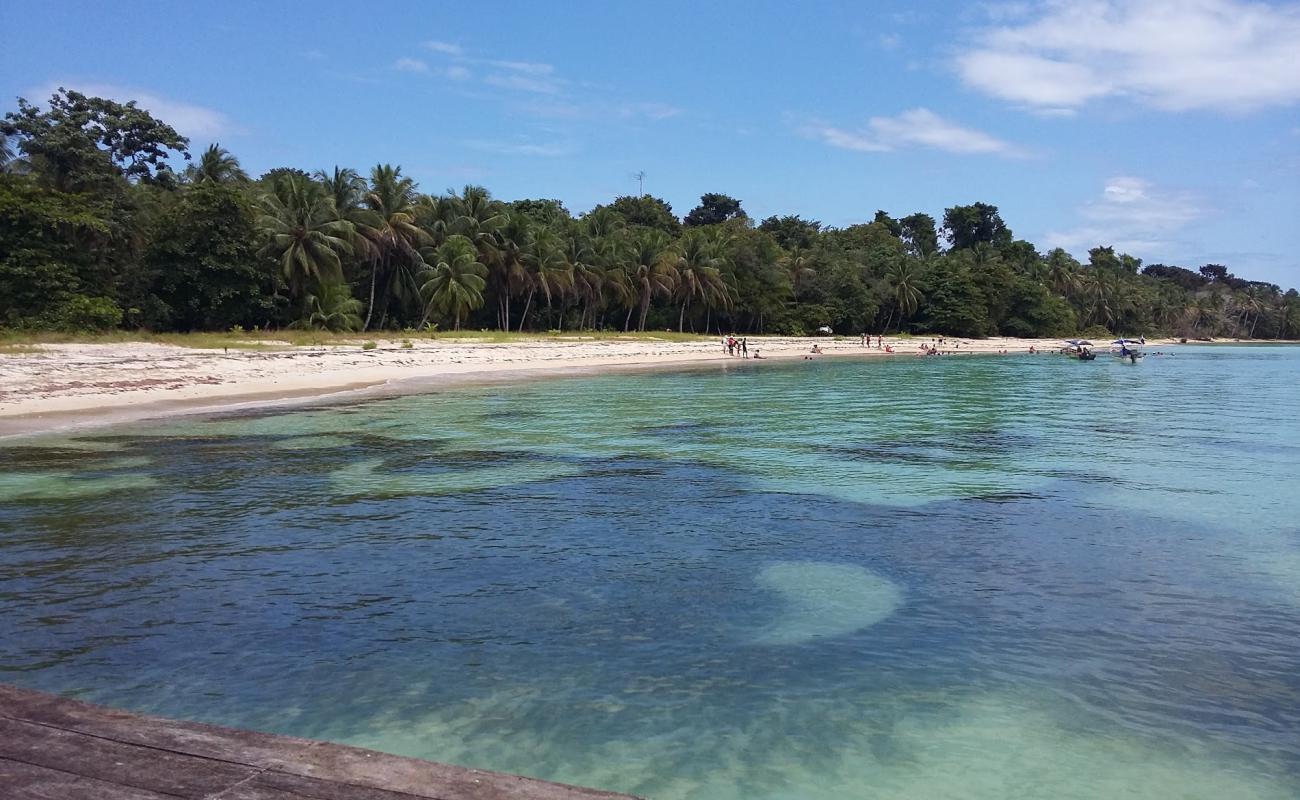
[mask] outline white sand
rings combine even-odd
[[[364,351],[359,344],[315,347],[286,347],[281,350],[209,350],[150,343],[48,344],[0,354],[0,435],[35,432],[244,405],[317,398],[335,393],[382,387],[392,391],[427,389],[457,381],[507,379],[604,369],[733,362],[723,351],[721,340],[676,341],[629,337],[624,339],[539,339],[504,343],[468,340],[412,340],[412,348],[403,348],[400,340],[380,340],[378,349]],[[915,357],[931,338],[885,339],[895,352],[862,347],[859,338],[748,337],[749,353],[774,361],[802,358],[817,344],[827,356]],[[979,340],[945,339],[942,350],[956,354],[995,353],[1028,353],[1030,346],[1051,351],[1060,346],[1057,341],[998,338]]]

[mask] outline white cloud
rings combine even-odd
[[[43,105],[60,86],[91,96],[101,97],[123,103],[136,100],[137,105],[188,138],[195,139],[213,139],[220,136],[236,135],[243,132],[227,116],[215,109],[165,98],[147,91],[108,84],[70,81],[60,81],[33,90],[27,99],[38,105]]]
[[[562,82],[548,77],[536,77],[526,74],[498,73],[487,76],[484,80],[486,84],[500,88],[518,91],[541,94],[559,94]]]
[[[505,155],[540,157],[557,157],[572,154],[576,150],[571,144],[559,143],[544,144],[526,141],[468,140],[463,144],[473,149]]]
[[[957,125],[924,108],[915,108],[893,117],[876,117],[869,119],[866,129],[848,130],[824,124],[815,123],[802,126],[801,131],[806,135],[838,148],[866,152],[886,152],[918,146],[959,154],[989,154],[1010,157],[1024,156],[1023,152],[1011,144],[983,132]]]
[[[956,58],[957,71],[968,85],[994,96],[1035,107],[1076,108],[1103,97],[1126,97],[1165,111],[1206,110],[1240,112],[1300,102],[1300,4],[1274,6],[1246,0],[1046,0],[1017,23],[980,31],[971,47]]]
[[[426,62],[414,58],[404,57],[396,60],[393,65],[393,68],[399,71],[422,73],[429,73],[429,66]]]
[[[446,77],[453,80],[461,81],[470,79],[472,75],[471,71],[467,68],[459,65],[453,65],[443,69],[442,74]]]
[[[662,103],[646,102],[628,103],[618,108],[618,115],[624,118],[643,118],[658,121],[680,115],[684,111],[677,107]]]
[[[504,60],[489,60],[484,62],[495,67],[513,72],[539,76],[551,75],[554,71],[553,65],[542,63]]]
[[[458,56],[463,54],[463,49],[459,44],[436,40],[429,40],[422,43],[421,46],[429,51],[447,55]]]
[[[1080,225],[1070,230],[1048,232],[1044,242],[1047,248],[1061,247],[1080,256],[1093,246],[1111,246],[1134,255],[1164,257],[1176,245],[1181,233],[1208,212],[1197,198],[1189,193],[1162,189],[1145,180],[1130,176],[1115,176],[1106,181],[1099,199],[1085,204],[1079,209]]]

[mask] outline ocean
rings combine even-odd
[[[1300,347],[1180,346],[1133,365],[1103,356],[1088,364],[1053,355],[729,363],[687,370],[608,374],[471,387],[338,405],[182,418],[0,442],[0,680],[139,711],[355,744],[390,752],[673,800],[680,798],[1296,798],[1300,785]]]

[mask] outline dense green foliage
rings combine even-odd
[[[681,220],[658,198],[624,196],[575,218],[558,199],[498,201],[481,187],[427,196],[396,166],[378,164],[366,178],[350,168],[315,172],[280,167],[252,181],[234,156],[215,143],[178,175],[169,164],[188,157],[188,140],[141,109],[60,89],[44,111],[24,101],[0,123],[0,326],[15,328],[195,330],[302,327],[341,331],[438,326],[504,329],[663,329],[801,334],[828,325],[838,333],[922,331],[969,336],[1061,336],[1102,328],[1112,333],[1289,338],[1300,336],[1300,300],[1295,291],[1235,277],[1221,264],[1191,269],[1142,262],[1105,246],[1094,248],[1085,264],[1060,249],[1044,254],[1014,235],[993,204],[978,203],[948,207],[941,222],[922,212],[896,218],[881,210],[869,221],[838,230],[790,214],[753,223],[736,198],[710,192]]]

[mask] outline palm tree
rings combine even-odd
[[[1056,248],[1047,255],[1047,278],[1049,286],[1057,293],[1067,298],[1071,297],[1079,288],[1080,282],[1077,270],[1078,262],[1061,248]]]
[[[524,262],[527,268],[529,293],[519,327],[520,332],[524,328],[530,307],[536,291],[541,290],[546,299],[549,319],[554,297],[564,292],[572,283],[572,272],[565,256],[562,242],[555,232],[546,227],[538,227],[535,231]]]
[[[797,298],[801,282],[816,276],[816,271],[813,267],[813,260],[806,250],[797,247],[788,254],[782,258],[782,263],[789,275],[792,291],[792,298]]]
[[[484,291],[486,287],[487,267],[477,260],[478,253],[471,240],[461,235],[456,234],[449,237],[439,248],[426,250],[425,262],[433,265],[424,270],[425,283],[420,287],[421,294],[426,300],[426,308],[421,327],[433,311],[439,309],[454,316],[455,329],[459,330],[462,316],[482,306],[484,302]]]
[[[488,191],[480,186],[466,185],[458,196],[449,192],[445,205],[440,207],[438,213],[447,232],[464,236],[473,243],[479,254],[478,261],[489,268],[489,279],[498,300],[498,324],[501,330],[509,330],[509,304],[514,291],[510,283],[511,272],[518,274],[521,258],[520,251],[525,241],[500,236],[500,229],[511,220],[503,204],[493,199]],[[516,229],[514,235],[521,235]]]
[[[429,236],[416,224],[416,186],[413,180],[401,175],[401,168],[381,163],[372,169],[369,189],[364,198],[365,205],[374,215],[373,241],[376,254],[371,271],[369,306],[363,329],[369,329],[375,313],[376,291],[382,277],[383,289],[380,296],[383,306],[380,316],[381,326],[386,319],[389,300],[394,297],[402,301],[418,298],[419,290],[416,274],[424,264],[417,247],[429,240]]]
[[[527,215],[519,213],[504,213],[498,221],[494,221],[492,234],[485,237],[483,249],[491,254],[492,261],[489,267],[492,284],[498,298],[498,314],[502,330],[509,330],[511,317],[511,303],[515,296],[530,292],[533,288],[528,266],[536,226]]]
[[[304,296],[308,287],[336,283],[342,281],[340,255],[351,253],[352,228],[349,223],[336,219],[332,203],[317,184],[309,180],[293,176],[277,182],[274,190],[261,198],[257,225],[268,241],[262,251],[279,260],[284,277],[293,295]]]
[[[363,304],[353,296],[350,287],[343,283],[329,283],[322,286],[318,294],[306,294],[307,315],[290,326],[335,331],[354,331],[360,328],[362,321],[359,314]]]
[[[684,331],[684,318],[687,310],[693,301],[715,296],[725,284],[722,273],[723,260],[719,254],[720,242],[703,229],[695,228],[690,230],[682,237],[680,254],[676,264],[677,279],[675,297],[680,302],[679,317],[679,333]]]
[[[219,184],[248,181],[248,177],[235,157],[217,143],[212,143],[201,155],[197,163],[187,168],[186,177],[192,184],[207,183]]]
[[[375,243],[378,237],[378,216],[365,206],[365,198],[368,188],[366,181],[356,170],[335,166],[330,174],[320,169],[312,175],[332,199],[336,219],[350,223],[353,228],[353,235],[350,241],[356,262],[367,264],[373,269],[378,253]]]
[[[571,286],[575,300],[579,307],[579,316],[577,328],[584,329],[588,312],[592,310],[593,303],[599,301],[602,291],[604,273],[599,264],[591,241],[580,224],[570,221],[562,235],[561,246],[563,257],[572,278]],[[561,314],[561,327],[564,322]]]
[[[886,275],[886,281],[892,298],[899,315],[899,329],[901,330],[904,321],[915,313],[923,296],[919,286],[921,274],[917,263],[908,257],[892,265]],[[886,330],[893,316],[893,310],[886,322]]]
[[[677,281],[677,255],[672,241],[666,233],[655,229],[644,228],[633,237],[628,268],[631,281],[639,296],[640,309],[638,331],[644,331],[651,299],[656,295],[670,296]],[[630,322],[631,307],[625,325],[626,331]]]

